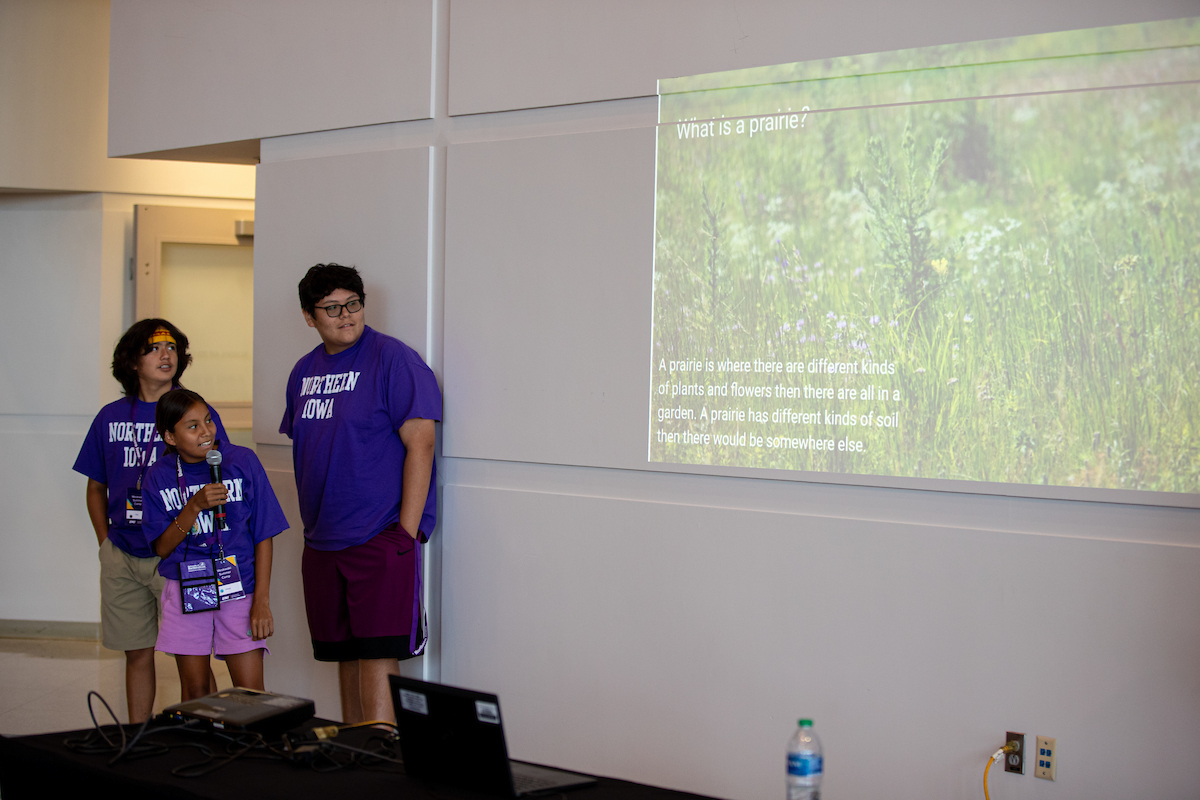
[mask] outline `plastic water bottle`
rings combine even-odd
[[[787,751],[787,800],[819,800],[821,783],[823,775],[823,761],[822,748],[819,740],[812,728],[812,719],[799,719],[796,731],[789,741]]]

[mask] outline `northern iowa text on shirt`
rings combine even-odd
[[[361,372],[357,371],[311,376],[301,379],[299,397],[320,394],[333,394],[354,390]]]
[[[351,371],[324,375],[318,375],[302,378],[299,394],[301,397],[318,394],[327,395],[354,391],[361,371]],[[334,397],[321,400],[310,398],[305,402],[300,415],[302,419],[332,419],[333,413]]]
[[[182,497],[178,488],[170,487],[159,490],[159,494],[167,511],[180,512],[187,499],[199,492],[206,484],[197,484],[186,487],[186,497]],[[242,502],[244,498],[242,486],[243,477],[221,480],[227,491],[226,504]]]
[[[108,423],[108,441],[112,443],[129,442],[134,446],[124,446],[122,467],[137,467],[153,465],[157,459],[157,448],[153,446],[149,448],[143,448],[136,445],[152,442],[156,444],[162,441],[156,430],[155,422],[116,421]]]

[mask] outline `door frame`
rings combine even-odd
[[[160,316],[161,298],[161,274],[163,245],[169,243],[253,246],[254,213],[253,209],[233,209],[142,205],[134,206],[134,299],[135,318],[139,320]],[[227,428],[252,428],[252,402],[213,403]]]

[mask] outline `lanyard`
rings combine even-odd
[[[181,456],[177,455],[177,485],[180,496],[181,510],[188,497],[183,479],[182,461]],[[210,517],[212,517],[212,527],[218,547],[219,555],[219,559],[225,559],[222,542],[219,529],[216,523],[214,510],[210,510]],[[191,535],[190,531],[185,538],[185,552],[184,557],[186,561]],[[211,538],[205,541],[205,547],[211,543]],[[197,521],[193,526],[198,528],[198,514]],[[199,536],[198,529],[195,535]]]
[[[148,438],[147,446],[143,449],[137,439],[136,407],[137,408],[138,399],[136,396],[131,398],[131,408],[130,419],[135,445],[138,449],[140,466],[139,474],[136,485],[137,492],[141,492],[145,472],[149,464],[149,457],[155,446],[154,437],[156,432],[152,431]]]

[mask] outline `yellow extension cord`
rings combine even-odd
[[[1010,742],[993,754],[989,760],[985,769],[983,780],[983,785],[985,796],[985,800],[990,800],[990,796],[987,783],[988,775],[991,765],[995,762],[997,758],[1007,753],[1015,751],[1014,744]]]
[[[370,726],[385,726],[389,728],[394,732],[398,732],[398,729],[394,723],[384,720],[376,719],[353,724],[333,725],[315,728],[310,731],[320,740],[336,737],[339,732],[355,728]]]

